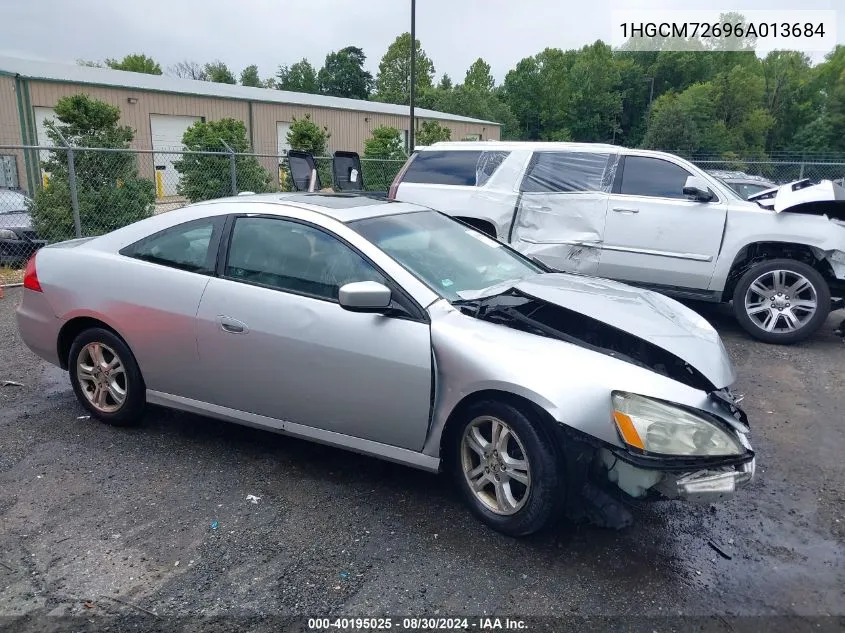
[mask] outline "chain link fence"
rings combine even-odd
[[[0,146],[0,164],[4,176],[0,185],[0,285],[10,269],[19,269],[34,251],[44,244],[63,240],[100,235],[146,217],[176,209],[192,202],[229,196],[242,192],[290,191],[294,189],[286,156],[272,153],[256,153],[138,150],[28,146]],[[692,161],[706,171],[743,173],[763,177],[778,184],[803,178],[840,180],[845,178],[845,161],[821,158],[790,160],[780,158],[765,161],[718,157],[697,157]],[[386,192],[405,161],[362,159],[362,177],[365,191]],[[322,190],[332,189],[332,157],[315,157]]]

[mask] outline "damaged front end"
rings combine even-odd
[[[651,371],[707,395],[706,405],[701,408],[622,391],[610,392],[611,410],[607,424],[615,425],[620,440],[616,445],[562,424],[559,428],[570,479],[580,493],[570,500],[570,516],[618,529],[630,524],[632,518],[626,504],[632,500],[677,499],[705,503],[728,497],[754,477],[755,457],[747,437],[749,430],[747,417],[728,387],[734,377],[721,360],[727,358],[718,336],[710,332],[687,313],[685,308],[656,300],[647,292],[631,288],[626,305],[617,305],[615,312],[602,313],[594,303],[592,316],[582,303],[577,310],[561,304],[578,305],[578,297],[569,302],[544,291],[535,280],[520,283],[502,293],[455,304],[466,315],[533,334],[563,341]],[[601,280],[569,280],[569,291],[577,287],[582,302],[585,295],[602,291],[621,298],[626,289]],[[631,328],[622,327],[627,318]],[[546,280],[559,275],[543,275]]]

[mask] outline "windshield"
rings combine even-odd
[[[365,219],[350,223],[350,227],[380,248],[436,292],[450,301],[460,299],[459,293],[470,290],[480,290],[506,281],[523,279],[541,272],[541,268],[498,242],[439,213],[430,210]]]

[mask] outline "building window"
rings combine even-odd
[[[481,134],[466,134],[462,139],[462,141],[478,141],[482,140]]]

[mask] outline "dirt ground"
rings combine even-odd
[[[64,373],[38,360],[20,341],[13,315],[22,290],[12,288],[0,302],[0,379],[24,384],[0,386],[0,617],[0,630],[156,630],[228,630],[273,631],[285,628],[288,617],[345,616],[471,617],[468,630],[482,630],[476,616],[523,618],[526,630],[558,630],[568,621],[581,630],[699,630],[842,631],[845,626],[845,346],[831,331],[845,315],[838,312],[811,341],[795,347],[774,347],[751,341],[720,311],[701,309],[721,332],[736,365],[758,455],[758,479],[730,502],[707,507],[666,501],[637,510],[635,526],[620,532],[564,524],[549,534],[522,540],[503,537],[478,524],[464,509],[446,479],[342,451],[182,413],[151,409],[142,427],[115,429],[84,417]],[[300,619],[299,630],[319,630]]]

